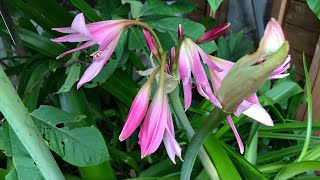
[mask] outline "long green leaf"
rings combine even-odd
[[[281,171],[279,173],[275,178],[275,179],[280,180],[285,180],[297,175],[304,172],[308,172],[313,171],[320,170],[320,162],[318,161],[300,161],[302,162],[298,162],[290,164]]]
[[[214,129],[215,128],[219,125],[222,120],[224,120],[227,115],[222,111],[220,109],[216,108],[211,113],[208,118],[202,125],[192,138],[186,151],[185,157],[184,160],[181,171],[181,178],[182,180],[186,180],[190,179],[192,170],[195,160],[202,145],[204,141]]]
[[[238,172],[233,163],[228,155],[225,150],[218,141],[213,135],[210,135],[204,143],[204,146],[208,154],[214,163],[219,175],[221,179],[227,179],[230,177],[231,177],[235,180],[240,180],[242,179]]]

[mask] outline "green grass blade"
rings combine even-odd
[[[307,112],[307,121],[308,123],[306,131],[306,135],[304,145],[300,155],[297,160],[297,161],[301,161],[302,159],[305,155],[308,149],[311,137],[312,129],[312,98],[310,81],[309,76],[308,70],[304,53],[303,54],[303,62],[305,74],[306,81],[307,97],[307,105],[308,103]]]

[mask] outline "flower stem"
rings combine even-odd
[[[191,139],[195,133],[189,121],[188,117],[187,117],[180,101],[179,94],[179,87],[177,87],[174,91],[169,94],[169,96],[170,102],[179,122],[185,130],[188,139],[191,140]],[[219,180],[220,179],[216,169],[207,153],[203,147],[204,146],[200,146],[199,152],[198,155],[206,171],[210,178],[211,179]]]
[[[20,98],[6,75],[0,66],[0,85],[1,89],[0,94],[0,110],[3,114],[8,122],[32,158],[41,172],[45,179],[56,180],[60,180],[65,179],[50,151],[46,145],[33,121],[26,108],[23,104]]]

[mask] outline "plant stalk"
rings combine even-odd
[[[34,161],[41,172],[45,179],[50,180],[60,180],[64,179],[64,177],[51,153],[41,136],[37,128],[27,110],[8,78],[0,66],[0,85],[1,89],[0,94],[0,110],[28,152]]]
[[[187,117],[180,101],[179,94],[179,87],[178,87],[173,91],[169,94],[169,96],[170,102],[179,122],[185,130],[186,132],[187,137],[190,141],[193,136],[195,133],[189,121],[188,117]],[[195,154],[196,155],[198,154],[199,159],[200,159],[202,164],[210,178],[210,179],[219,180],[220,178],[216,169],[206,151],[203,146],[200,146],[199,153]]]

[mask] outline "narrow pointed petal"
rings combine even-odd
[[[281,79],[290,75],[288,72],[287,74],[283,74],[273,75],[269,77],[270,80],[277,79]]]
[[[253,105],[245,111],[242,113],[249,117],[267,126],[272,126],[274,125],[272,120],[270,116],[266,110],[262,107],[260,103],[258,103]]]
[[[80,46],[78,46],[78,47],[65,52],[58,56],[57,59],[61,58],[66,55],[69,54],[73,53],[77,51],[79,51],[83,49],[87,48],[95,44],[95,42],[91,41],[89,41],[85,43]]]
[[[180,48],[178,63],[179,73],[182,81],[184,94],[184,98],[185,110],[186,110],[190,107],[192,98],[192,91],[191,76],[191,72],[190,57],[186,49],[186,47],[183,43]]]
[[[75,30],[81,34],[88,37],[91,37],[91,35],[89,31],[85,22],[85,19],[83,13],[81,13],[77,15],[76,16],[73,21],[71,25],[71,28]]]
[[[147,151],[142,155],[145,156],[150,155],[158,149],[162,141],[167,121],[167,119],[169,108],[167,97],[164,93],[165,92],[159,92],[156,99],[159,102],[154,103],[156,104],[153,108],[150,118],[148,130],[148,146]]]
[[[222,71],[209,57],[198,45],[194,44],[194,46],[198,51],[204,63],[208,65],[210,69],[218,71]]]
[[[177,155],[180,159],[182,162],[183,160],[181,156],[181,150],[182,150],[180,146],[176,140],[175,137],[174,131],[174,127],[171,114],[168,110],[168,119],[167,123],[166,128],[163,139],[166,150],[169,157],[175,165],[175,155]]]
[[[151,88],[151,82],[147,81],[142,87],[136,96],[132,104],[129,112],[127,118],[126,122],[119,137],[119,140],[122,141],[128,138],[135,130],[138,127],[146,113],[148,106],[150,98]]]
[[[171,48],[170,59],[170,64],[172,65],[175,59],[176,55],[175,48],[173,47]]]
[[[238,133],[236,128],[234,124],[230,115],[229,114],[226,118],[231,127],[232,130],[236,138],[239,148],[241,154],[245,153],[244,152],[244,146],[240,136]]]
[[[163,139],[166,150],[169,157],[174,164],[176,164],[175,159],[175,155],[177,155],[180,159],[182,162],[183,160],[181,156],[181,150],[182,150],[180,146],[174,137],[166,130],[164,134],[164,135]]]
[[[156,57],[159,56],[158,50],[154,42],[150,33],[150,32],[143,28],[144,37],[145,37],[147,43],[149,48],[151,51]]]
[[[56,38],[51,39],[51,41],[56,42],[76,42],[89,41],[90,39],[91,38],[78,33],[74,33],[72,34],[71,34],[64,36]]]
[[[183,34],[183,29],[181,24],[179,24],[178,29],[178,39],[180,39],[180,38]]]
[[[63,33],[74,33],[78,32],[70,27],[61,27],[59,28],[52,28],[52,30]]]
[[[105,65],[115,49],[121,35],[120,33],[105,49],[99,57],[99,58],[94,61],[93,62],[87,69],[84,73],[77,85],[77,89],[78,89],[84,84],[92,80],[101,70],[104,65]]]
[[[204,34],[197,40],[196,39],[196,43],[200,44],[209,42],[216,39],[224,34],[228,29],[230,25],[230,23],[225,23],[227,24],[224,24],[220,26],[213,28],[215,29],[210,30]]]
[[[196,81],[197,89],[200,95],[208,99],[216,106],[220,108],[222,107],[220,103],[216,97],[215,96],[211,88],[205,72],[202,65],[200,61],[200,57],[198,52],[195,46],[193,46],[196,45],[192,42],[194,45],[192,45],[190,47],[190,54],[192,58],[191,65],[193,75]]]
[[[192,96],[192,83],[189,79],[189,81],[186,80],[181,83],[183,83],[184,99],[184,106],[186,112],[187,110],[191,106]]]

